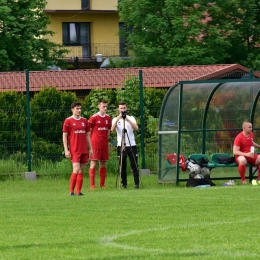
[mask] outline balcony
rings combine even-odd
[[[63,46],[70,52],[66,55],[67,57],[68,58],[77,57],[81,59],[95,59],[95,55],[98,54],[102,54],[103,57],[124,56],[128,56],[127,51],[125,51],[125,44],[111,43],[94,43],[92,44],[87,44],[79,46]]]

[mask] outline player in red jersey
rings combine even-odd
[[[90,140],[90,130],[88,122],[86,118],[81,117],[81,103],[75,102],[71,103],[72,116],[67,118],[66,118],[63,124],[63,142],[65,157],[71,159],[73,170],[70,180],[70,195],[74,195],[74,190],[76,186],[76,195],[83,195],[81,191],[83,183],[83,171],[85,166],[88,162],[89,156],[93,155],[92,154],[92,148]],[[87,151],[89,146],[90,152]]]
[[[238,165],[238,170],[241,177],[242,184],[247,184],[245,176],[247,162],[253,165],[259,165],[260,161],[260,155],[254,153],[254,148],[260,148],[260,145],[254,142],[254,135],[252,132],[252,124],[249,122],[243,122],[242,127],[242,132],[237,135],[234,141],[233,152],[234,156],[235,154],[235,159]],[[257,179],[259,183],[260,181],[260,169],[258,166],[258,176]]]
[[[110,134],[111,124],[111,117],[106,114],[108,103],[106,100],[99,100],[98,106],[99,112],[93,115],[89,119],[89,123],[91,134],[91,141],[93,152],[91,159],[89,172],[90,184],[90,189],[94,190],[96,188],[95,184],[95,180],[96,164],[99,160],[99,164],[100,186],[101,188],[105,188],[106,170],[106,163],[109,158],[108,143],[108,138]]]

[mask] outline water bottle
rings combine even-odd
[[[252,147],[251,145],[250,152],[253,153],[254,153],[254,149],[255,150],[253,145]]]

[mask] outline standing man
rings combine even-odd
[[[119,101],[118,107],[119,115],[112,120],[112,125],[111,130],[112,132],[115,128],[117,133],[117,149],[118,157],[120,160],[120,164],[121,182],[123,187],[127,189],[127,175],[126,171],[127,165],[127,156],[129,157],[131,166],[133,172],[135,187],[137,189],[139,189],[139,180],[138,157],[138,153],[135,140],[134,130],[138,130],[138,126],[136,120],[133,116],[127,116],[127,104],[123,101]]]
[[[99,112],[95,114],[90,117],[89,121],[91,136],[91,141],[93,152],[91,159],[90,167],[89,171],[90,185],[90,189],[95,191],[96,187],[95,184],[95,180],[96,166],[98,160],[99,164],[100,186],[101,188],[105,188],[106,170],[106,162],[108,161],[109,157],[108,136],[109,138],[111,127],[111,117],[108,115],[106,113],[108,106],[108,101],[101,99],[98,104]]]
[[[73,102],[71,105],[72,116],[65,119],[63,126],[63,142],[65,157],[71,159],[73,169],[70,180],[70,195],[74,196],[74,190],[76,185],[76,195],[83,195],[81,191],[83,183],[83,171],[86,164],[88,163],[89,155],[91,156],[92,152],[92,149],[90,141],[90,130],[89,125],[87,119],[81,117],[81,103],[77,102]],[[88,153],[88,146],[90,150],[90,153]]]
[[[235,156],[236,163],[238,164],[238,171],[241,177],[242,184],[247,184],[245,176],[246,170],[246,165],[249,163],[258,167],[258,176],[257,178],[258,184],[260,181],[260,170],[259,166],[260,160],[260,155],[254,153],[254,148],[260,148],[260,145],[254,142],[254,135],[252,132],[252,125],[251,123],[246,121],[247,122],[243,122],[242,127],[242,132],[237,135],[234,141],[233,152]]]

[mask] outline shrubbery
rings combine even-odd
[[[130,114],[136,117],[138,124],[141,125],[140,116],[140,106],[142,105],[144,109],[144,113],[145,145],[145,149],[148,153],[155,154],[157,150],[158,128],[158,122],[159,112],[162,100],[167,90],[166,89],[144,88],[144,98],[140,102],[139,80],[135,77],[131,77],[126,81],[123,89],[119,88],[115,90],[107,89],[94,89],[83,99],[79,99],[74,92],[64,91],[57,90],[55,87],[46,87],[32,97],[30,103],[30,112],[31,116],[30,121],[30,141],[32,156],[32,164],[33,170],[38,169],[44,169],[48,172],[52,172],[52,168],[56,170],[64,164],[62,137],[62,125],[65,118],[71,116],[71,111],[70,106],[72,102],[77,101],[82,103],[83,112],[83,116],[87,118],[98,111],[97,107],[99,98],[107,99],[109,103],[108,113],[112,118],[118,114],[117,105],[120,100],[124,100],[127,104]],[[27,137],[26,98],[24,94],[10,91],[0,93],[0,144],[1,150],[0,159],[9,160],[16,160],[26,168],[27,164],[27,152],[28,142]],[[111,168],[111,172],[117,172],[117,158],[108,163],[108,167]],[[109,141],[111,145],[116,145],[116,134],[112,133]],[[136,133],[137,143],[140,143],[140,131]],[[115,147],[111,146],[112,155]],[[48,163],[50,169],[46,169]],[[59,162],[59,166],[55,165]]]

